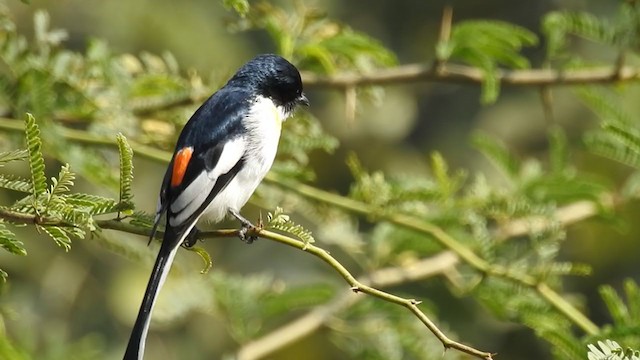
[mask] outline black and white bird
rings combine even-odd
[[[228,213],[241,222],[240,238],[248,242],[253,241],[246,233],[253,225],[239,213],[271,167],[275,158],[280,136],[282,123],[292,114],[297,105],[309,105],[304,93],[300,75],[295,66],[280,56],[269,54],[255,57],[240,68],[224,87],[217,91],[194,113],[181,132],[171,161],[162,182],[152,238],[162,218],[166,213],[166,226],[162,242],[123,360],[134,360],[143,359],[146,339],[149,328],[151,315],[158,293],[167,276],[177,251],[182,244],[192,245],[196,238],[196,223],[202,218],[214,223],[223,220]]]

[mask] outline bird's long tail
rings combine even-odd
[[[144,350],[152,312],[157,296],[169,273],[172,263],[181,243],[189,232],[190,229],[180,234],[176,234],[169,230],[165,234],[162,245],[160,249],[150,277],[137,318],[133,327],[127,347],[123,360],[142,360],[144,355]],[[176,242],[176,237],[181,238]]]

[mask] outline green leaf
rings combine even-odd
[[[585,138],[585,142],[592,151],[600,155],[605,156],[640,169],[640,132],[633,124],[616,121],[604,121],[602,125],[603,132],[594,134]]]
[[[625,293],[627,299],[629,315],[634,322],[640,323],[640,289],[637,283],[632,279],[625,279],[623,284]]]
[[[55,241],[57,245],[63,248],[67,251],[71,248],[71,240],[67,232],[63,228],[56,226],[39,226],[39,229],[41,229],[51,237]]]
[[[614,322],[618,325],[623,325],[628,323],[629,319],[629,315],[627,307],[624,302],[624,301],[610,285],[604,285],[599,288],[599,293],[607,307],[609,313],[612,317]]]
[[[514,178],[518,175],[520,167],[519,160],[515,158],[506,146],[502,143],[483,134],[477,134],[473,136],[472,141],[473,146],[481,152],[491,161],[492,161],[497,168],[505,172],[509,178]]]
[[[482,102],[486,104],[495,102],[499,93],[499,84],[495,73],[499,65],[520,69],[530,67],[529,60],[519,53],[523,47],[536,45],[538,41],[537,37],[533,32],[510,23],[498,21],[479,21],[475,20],[460,22],[454,26],[450,38],[436,45],[436,52],[440,61],[459,60],[481,69],[484,76]]]
[[[279,230],[293,235],[297,237],[301,240],[307,245],[315,242],[311,232],[300,225],[294,223],[287,214],[285,214],[283,209],[277,206],[273,213],[269,212],[267,216],[267,223],[265,228]]]
[[[466,175],[462,172],[459,171],[451,175],[445,159],[439,152],[433,152],[431,155],[431,169],[438,185],[438,189],[441,193],[441,197],[445,199],[451,199],[454,195],[461,187]]]
[[[3,188],[16,191],[27,193],[32,193],[32,186],[30,181],[13,175],[0,175],[0,188]]]
[[[302,68],[317,72],[330,73],[343,69],[361,71],[371,71],[379,67],[390,66],[397,62],[395,54],[389,50],[379,41],[361,32],[354,30],[348,26],[328,18],[325,11],[311,6],[296,6],[291,9],[280,7],[268,2],[259,2],[249,8],[245,16],[241,15],[239,20],[231,23],[230,27],[237,30],[264,29],[269,35],[276,47],[279,54],[291,60]]]
[[[117,212],[119,208],[116,200],[94,195],[81,193],[76,193],[72,194],[67,194],[63,196],[66,203],[87,212],[91,215],[99,215]]]
[[[591,87],[581,87],[576,93],[586,106],[587,106],[603,120],[612,121],[629,124],[633,123],[633,117],[625,109],[618,95],[601,87],[589,86]]]
[[[250,5],[248,1],[249,0],[223,0],[222,2],[224,7],[229,10],[230,9],[234,11],[239,15],[244,18],[248,13],[250,9]]]
[[[69,192],[71,187],[74,185],[75,176],[76,175],[69,170],[69,164],[66,164],[61,167],[59,174],[57,178],[52,178],[52,183],[51,188],[49,192],[50,196],[60,196],[65,193]]]
[[[40,131],[35,121],[35,118],[30,114],[26,114],[25,129],[27,145],[29,156],[29,162],[33,187],[32,187],[34,198],[37,201],[39,197],[47,192],[47,181],[45,175],[45,168],[42,150],[42,143],[40,137]]]
[[[213,264],[212,258],[210,254],[204,249],[200,247],[196,246],[191,247],[187,248],[188,250],[194,252],[198,255],[199,255],[202,260],[204,264],[204,266],[202,270],[201,269],[201,274],[206,274],[212,268]]]
[[[606,19],[602,19],[588,12],[575,12],[563,11],[551,12],[546,15],[542,22],[542,27],[547,39],[547,58],[553,58],[563,54],[567,47],[567,39],[569,34],[576,35],[591,41],[605,44],[615,46],[621,49],[632,46],[637,42],[637,37],[638,19],[637,12],[632,4],[623,4],[616,18],[611,21]]]
[[[0,153],[0,167],[7,163],[14,161],[20,161],[24,160],[28,158],[28,151],[25,149],[18,149],[20,150],[16,150],[4,152]]]
[[[117,136],[117,142],[119,151],[120,163],[120,203],[129,206],[133,209],[133,204],[132,200],[133,198],[132,187],[131,189],[133,178],[133,151],[128,143],[126,137],[120,133]]]
[[[23,256],[27,255],[26,248],[25,250],[23,242],[17,239],[14,233],[7,229],[4,224],[0,223],[0,246],[9,252],[14,254]]]
[[[129,215],[130,224],[138,226],[145,227],[150,229],[153,226],[154,222],[155,216],[146,213],[141,211],[135,211],[133,214]]]
[[[603,136],[607,134],[593,134],[585,137],[585,142],[590,151],[604,157],[612,159],[628,165],[637,169],[640,169],[640,157],[638,153],[627,147],[622,146],[618,141],[610,136]]]

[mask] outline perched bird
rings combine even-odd
[[[275,158],[283,121],[287,119],[298,105],[308,106],[308,101],[304,94],[300,75],[295,66],[280,56],[268,54],[255,57],[240,68],[224,87],[216,92],[192,115],[179,136],[174,154],[162,182],[151,239],[166,212],[166,226],[162,243],[124,356],[124,360],[142,359],[152,311],[159,291],[166,278],[177,251],[181,244],[192,247],[197,237],[196,224],[200,218],[219,223],[228,213],[241,222],[239,237],[249,243],[255,238],[247,237],[247,232],[253,225],[241,215],[240,211],[269,170]]]

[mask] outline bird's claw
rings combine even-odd
[[[198,228],[194,227],[190,232],[185,238],[183,241],[182,245],[183,247],[188,249],[193,247],[197,242],[199,237],[200,231]]]
[[[245,223],[243,222],[241,227],[238,232],[238,237],[239,235],[240,240],[248,244],[252,244],[258,237],[254,234],[247,235],[247,233],[251,230],[255,230],[256,228],[253,224],[249,223]]]

